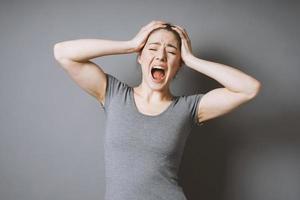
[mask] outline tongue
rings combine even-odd
[[[153,73],[154,79],[159,80],[161,80],[163,78],[164,74],[161,70],[155,70]]]

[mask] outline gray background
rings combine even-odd
[[[61,41],[84,38],[99,38],[115,40],[128,40],[134,37],[142,26],[156,19],[165,20],[184,27],[190,35],[194,54],[200,58],[225,64],[237,68],[261,81],[262,89],[257,98],[229,114],[212,120],[193,130],[188,139],[180,170],[180,182],[189,200],[207,199],[212,200],[296,200],[300,198],[300,157],[299,112],[300,106],[299,89],[300,85],[299,44],[300,31],[299,27],[300,7],[299,1],[243,1],[215,0],[197,1],[193,0],[177,1],[73,1],[69,0],[51,1],[2,1],[0,5],[0,57],[1,61],[0,82],[0,200],[90,200],[103,199],[105,185],[103,155],[103,132],[105,124],[105,115],[97,101],[82,90],[72,81],[54,59],[53,52],[54,44]],[[105,72],[110,73],[132,86],[137,85],[141,80],[135,54],[124,54],[93,59]],[[172,84],[171,90],[175,95],[186,94],[203,93],[220,86],[216,81],[188,67],[184,67]]]

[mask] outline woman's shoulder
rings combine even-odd
[[[117,88],[118,89],[131,87],[128,84],[121,79],[114,75],[109,73],[104,73],[108,76],[107,77],[108,86],[111,87]]]

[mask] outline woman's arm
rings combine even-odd
[[[221,116],[232,111],[241,105],[249,101],[255,97],[259,92],[261,87],[261,83],[257,80],[250,76],[234,68],[221,64],[209,61],[206,61],[192,56],[186,60],[186,64],[197,71],[202,73],[214,79],[226,87],[214,89],[205,94],[202,99],[199,103],[198,110],[198,117],[199,123],[214,118]]]
[[[109,55],[124,54],[138,52],[144,45],[146,41],[148,35],[152,30],[160,27],[164,27],[166,22],[162,21],[153,21],[141,28],[141,29],[138,33],[133,39],[126,41],[118,41],[99,39],[80,39],[61,42],[55,44],[54,49],[55,58],[58,60],[61,59],[69,59],[73,61],[83,62],[98,57]]]
[[[78,39],[74,40],[66,41],[55,44],[54,50],[56,59],[68,59],[80,62],[87,61],[94,58],[108,55],[123,54],[130,53],[134,52],[134,48],[130,41],[118,41],[99,39]]]
[[[184,28],[177,26],[174,28],[180,35],[182,40],[182,44],[181,55],[184,62],[187,66],[214,79],[223,85],[224,85],[224,88],[218,88],[210,91],[204,95],[199,103],[198,110],[198,117],[199,123],[225,114],[233,110],[242,104],[252,99],[257,95],[261,88],[261,84],[258,80],[244,73],[239,70],[229,66],[197,58],[192,53],[190,40]]]
[[[132,47],[129,42],[125,41],[115,41],[99,39],[79,39],[77,40],[72,40],[58,43],[54,45],[54,56],[57,61],[60,65],[67,73],[72,80],[82,89],[86,92],[94,97],[100,102],[104,105],[104,101],[107,81],[107,78],[104,71],[103,71],[102,67],[91,61],[89,61],[90,59],[106,55],[120,54],[124,53],[128,53],[132,51]]]
[[[107,55],[123,54],[136,52],[140,50],[143,46],[149,33],[156,28],[165,26],[163,21],[152,21],[152,22],[143,27],[139,32],[132,40],[126,41],[116,41],[100,39],[79,39],[56,43],[54,46],[54,56],[57,61],[68,74],[75,82],[78,85],[84,90],[93,96],[97,98],[97,100],[104,104],[105,92],[106,90],[107,78],[104,71],[103,72],[102,67],[89,60],[91,59]]]
[[[232,92],[241,93],[250,98],[252,98],[257,95],[261,85],[259,81],[252,77],[235,68],[222,64],[200,59],[194,56],[190,56],[186,61],[186,65],[191,68],[214,79],[220,83],[220,84],[224,85],[226,89]]]

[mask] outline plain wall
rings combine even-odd
[[[258,79],[262,84],[262,90],[256,98],[228,114],[210,121],[192,131],[188,138],[180,170],[180,182],[189,200],[207,199],[212,200],[300,200],[300,146],[299,121],[300,100],[299,29],[300,6],[299,1],[233,1],[228,0],[142,1],[90,1],[73,1],[69,0],[51,1],[0,1],[0,57],[1,61],[0,84],[0,200],[90,200],[103,199],[105,186],[104,174],[103,141],[105,115],[98,102],[76,85],[54,59],[53,48],[55,43],[67,40],[86,38],[97,38],[116,40],[131,40],[143,26],[154,20],[164,20],[184,27],[190,36],[194,55],[200,58],[232,66]],[[132,86],[138,85],[141,80],[135,54],[109,56],[93,59],[104,71],[113,75]],[[214,80],[188,67],[184,67],[172,84],[172,91],[174,95],[204,93],[221,86]]]

